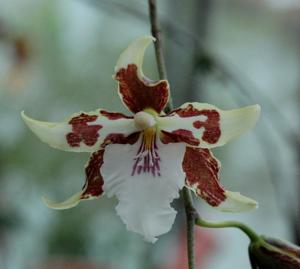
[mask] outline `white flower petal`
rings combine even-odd
[[[74,114],[64,122],[48,122],[38,121],[28,117],[23,111],[21,115],[24,121],[31,130],[31,131],[37,135],[40,140],[52,147],[66,151],[81,152],[94,152],[101,148],[102,144],[110,141],[118,135],[118,139],[124,139],[128,136],[138,131],[133,119],[126,116],[120,113],[108,112],[100,109],[92,112],[82,112]]]
[[[155,242],[158,236],[167,232],[170,230],[176,215],[176,211],[169,205],[173,200],[179,197],[179,190],[184,186],[184,174],[182,168],[182,163],[185,150],[185,145],[182,143],[166,145],[157,140],[158,152],[161,159],[160,166],[160,172],[161,176],[154,176],[150,173],[143,173],[132,175],[134,160],[139,149],[141,141],[141,138],[138,143],[131,145],[107,145],[104,156],[104,162],[101,168],[101,173],[104,179],[104,191],[110,197],[114,195],[118,198],[119,202],[116,208],[117,213],[118,213],[128,229],[144,236],[147,241]]]
[[[202,148],[212,148],[224,145],[231,140],[239,136],[253,127],[256,123],[260,114],[260,105],[254,105],[232,110],[222,110],[212,105],[203,103],[186,103],[165,117],[160,117],[158,120],[158,125],[164,134],[164,141],[171,142],[181,141],[194,146],[198,146]]]
[[[126,69],[129,64],[133,64],[137,66],[138,70],[138,73],[141,79],[143,76],[142,67],[144,56],[144,54],[145,50],[150,43],[155,41],[155,38],[151,36],[142,36],[131,43],[130,46],[123,51],[120,56],[115,67],[115,73],[117,73],[120,69],[124,68]]]

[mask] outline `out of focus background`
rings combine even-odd
[[[181,200],[174,202],[179,211],[173,230],[162,237],[154,244],[145,243],[140,236],[128,232],[114,210],[117,200],[105,198],[81,203],[78,207],[64,211],[55,211],[47,208],[39,198],[43,195],[59,201],[78,191],[84,183],[84,165],[89,155],[57,151],[40,142],[25,126],[19,115],[23,109],[30,117],[50,121],[59,121],[80,110],[87,111],[102,108],[126,112],[118,98],[115,81],[111,78],[115,63],[121,51],[135,38],[149,33],[149,26],[147,1],[131,0],[0,0],[0,269],[60,269],[65,268],[84,269],[128,269],[182,269],[187,268],[185,242],[185,220]],[[164,47],[170,84],[175,105],[190,101],[209,102],[226,109],[258,103],[262,106],[262,116],[256,128],[230,144],[213,151],[222,163],[222,182],[229,190],[238,191],[259,201],[260,206],[257,211],[243,214],[221,214],[200,201],[196,201],[197,208],[204,218],[215,220],[231,219],[245,221],[259,233],[287,239],[295,243],[300,243],[299,184],[300,156],[299,119],[300,85],[300,5],[298,0],[228,0],[224,1],[196,0],[158,0],[159,14],[162,24]],[[240,231],[231,229],[213,230],[197,228],[196,244],[197,269],[250,268],[247,250],[248,240]],[[145,74],[154,79],[158,78],[153,48],[147,50],[144,68]]]

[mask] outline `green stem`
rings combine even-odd
[[[244,232],[249,238],[252,242],[254,241],[258,241],[260,237],[248,226],[243,223],[235,221],[214,222],[211,222],[201,219],[199,216],[195,218],[195,224],[202,227],[213,228],[237,228]]]

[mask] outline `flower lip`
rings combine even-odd
[[[140,111],[134,115],[134,119],[136,127],[140,128],[141,130],[145,130],[145,129],[153,127],[156,123],[156,121],[153,115],[149,113],[144,111]]]

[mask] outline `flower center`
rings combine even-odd
[[[132,171],[132,176],[143,173],[150,173],[154,176],[152,177],[161,176],[160,171],[160,162],[161,160],[158,154],[158,149],[156,141],[156,129],[152,127],[153,128],[148,128],[143,131],[143,135],[139,149],[135,158],[134,159],[134,163]]]
[[[155,119],[153,115],[149,113],[144,111],[140,111],[134,115],[134,120],[137,127],[143,130],[153,127],[156,123]]]

